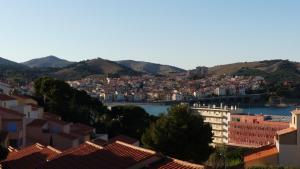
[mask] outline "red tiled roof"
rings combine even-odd
[[[175,159],[167,158],[169,159],[167,159],[162,162],[157,163],[149,168],[153,169],[204,169],[205,167],[206,166],[190,163],[188,162]]]
[[[278,135],[281,135],[293,132],[297,132],[297,129],[293,128],[294,127],[291,127],[278,131],[277,132]]]
[[[16,100],[16,99],[10,96],[4,94],[0,94],[0,99],[1,101],[5,101]]]
[[[15,115],[21,117],[25,116],[25,115],[19,112],[9,109],[2,107],[0,107],[0,115],[3,114],[2,116],[5,117],[5,114]]]
[[[46,162],[47,159],[52,158],[60,153],[59,151],[51,147],[45,147],[42,145],[37,143],[35,144],[27,147],[19,151],[14,151],[10,152],[6,160],[1,163],[2,164],[4,168],[11,169],[36,169],[36,167],[44,162]]]
[[[246,163],[251,161],[265,158],[270,156],[277,155],[279,153],[275,145],[271,146],[268,146],[264,147],[261,151],[257,151],[253,153],[249,154],[244,157],[244,162]]]
[[[70,149],[59,155],[53,159],[46,163],[45,163],[36,169],[64,169],[68,168],[85,169],[122,169],[130,167],[142,161],[150,158],[154,156],[155,152],[137,147],[125,143],[119,142],[112,143],[104,147],[100,146],[90,142],[83,143],[79,147]]]
[[[109,140],[110,143],[118,141],[124,142],[129,144],[133,144],[137,142],[138,142],[138,140],[124,135],[119,135],[110,139]]]

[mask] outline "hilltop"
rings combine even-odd
[[[87,60],[72,64],[53,73],[54,76],[63,79],[77,79],[85,77],[91,75],[113,75],[117,76],[122,75],[138,75],[139,73],[131,69],[112,61],[103,59],[101,58],[96,58],[98,59]]]
[[[287,80],[290,81],[300,82],[300,63],[298,62],[294,62],[287,60],[281,60],[277,59],[279,60],[268,60],[252,62],[243,62],[224,65],[220,65],[209,68],[209,74],[212,75],[225,75],[223,74],[230,75],[261,76],[265,77],[270,83],[280,83]]]
[[[60,68],[65,67],[73,63],[73,62],[68,61],[63,59],[61,59],[55,56],[49,55],[51,56],[48,56],[40,58],[30,60],[22,63],[23,64],[29,67],[34,68],[48,67],[55,68]]]
[[[186,72],[186,70],[173,66],[153,63],[141,61],[127,60],[120,60],[122,61],[117,61],[117,63],[139,72],[141,72],[149,74],[154,74],[154,75],[158,74],[163,75],[167,75],[171,73],[182,73]]]

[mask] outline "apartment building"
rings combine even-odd
[[[228,126],[230,119],[230,114],[239,111],[234,107],[229,108],[226,106],[223,107],[222,105],[219,107],[214,106],[216,105],[211,106],[211,105],[206,106],[204,105],[202,106],[198,104],[194,104],[194,106],[190,109],[194,112],[199,114],[203,117],[204,121],[205,122],[211,124],[213,135],[213,143],[216,144],[227,144],[228,142]]]
[[[289,127],[289,123],[283,121],[287,118],[280,118],[280,116],[253,115],[237,114],[231,114],[231,120],[229,121],[228,140],[228,144],[235,146],[248,147],[259,147],[270,144],[274,144],[274,137],[276,134],[276,132]]]
[[[244,159],[245,169],[254,166],[286,166],[300,168],[300,159],[299,161],[300,153],[300,109],[295,109],[297,110],[292,111],[292,116],[291,121],[288,128],[281,130],[276,132],[275,140],[275,144],[266,146],[254,151],[254,152],[245,156]]]

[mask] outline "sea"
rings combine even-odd
[[[252,107],[250,106],[246,108],[239,108],[241,109],[241,113],[250,114],[255,114],[274,115],[285,116],[289,116],[291,115],[291,111],[295,109],[296,107],[291,106],[285,107]],[[145,109],[145,111],[152,115],[159,116],[159,115],[167,112],[170,107],[170,105],[159,104],[143,103],[113,103],[109,104],[105,104],[108,106],[123,105],[136,105],[141,107]]]

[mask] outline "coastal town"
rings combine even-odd
[[[300,1],[294,0],[252,1],[220,0],[209,1],[201,0],[56,0],[5,0],[0,2],[0,169],[300,169]]]
[[[241,97],[258,92],[258,94],[263,94],[262,91],[264,91],[266,83],[263,77],[259,76],[230,76],[226,75],[216,76],[207,76],[207,72],[200,75],[208,78],[203,78],[194,80],[188,78],[190,77],[189,73],[183,74],[176,74],[172,76],[156,76],[152,75],[136,76],[126,76],[117,78],[99,77],[88,77],[80,80],[68,81],[71,86],[80,90],[84,90],[90,94],[93,97],[99,98],[102,102],[167,102],[196,101],[205,98],[224,96]]]
[[[75,152],[81,152],[88,155],[97,152],[98,156],[102,158],[108,158],[103,151],[107,151],[117,156],[128,152],[132,158],[139,154],[143,154],[143,157],[129,165],[128,160],[124,159],[115,159],[127,167],[140,168],[144,167],[157,168],[171,167],[190,168],[207,168],[206,164],[198,165],[159,155],[158,152],[142,148],[139,139],[130,137],[123,135],[119,135],[111,138],[107,133],[97,133],[95,128],[86,124],[67,122],[62,120],[60,116],[49,112],[45,112],[43,107],[39,106],[37,102],[32,96],[28,95],[34,89],[25,90],[24,88],[19,90],[11,85],[1,82],[0,85],[1,92],[0,97],[0,103],[1,145],[9,148],[9,155],[1,164],[11,169],[17,168],[23,164],[28,164],[32,169],[57,167],[63,161],[76,164],[88,157],[84,157],[67,160],[67,156],[74,155]],[[224,145],[236,147],[250,148],[252,153],[245,154],[243,165],[246,168],[259,165],[277,165],[292,164],[299,167],[297,156],[300,152],[297,148],[294,149],[295,158],[287,156],[286,152],[290,149],[288,145],[294,145],[296,148],[300,143],[300,138],[296,135],[300,131],[299,127],[300,114],[298,109],[293,110],[291,116],[285,116],[267,115],[259,114],[253,115],[242,114],[236,105],[208,105],[196,103],[190,106],[190,111],[197,115],[201,115],[206,123],[211,124],[213,136],[212,145],[215,146]],[[87,82],[75,81],[67,83],[75,85],[82,90],[88,87],[93,90],[93,85],[104,88],[106,83],[115,86],[112,84],[125,84],[117,89],[125,89],[127,85],[134,86],[142,82],[139,80],[130,80],[130,82],[122,83],[122,81],[128,77],[115,79],[104,79],[104,83],[92,82],[90,78]],[[237,80],[242,78],[230,78],[229,81],[233,81],[241,86],[241,83],[247,84],[247,79]],[[108,165],[113,166],[109,161],[94,161],[94,165],[104,166]],[[262,78],[251,85],[263,83]],[[37,160],[32,164],[31,159]],[[37,157],[44,154],[43,158]],[[148,82],[144,82],[145,88]],[[153,160],[145,160],[149,158]],[[157,162],[163,160],[163,162]]]

